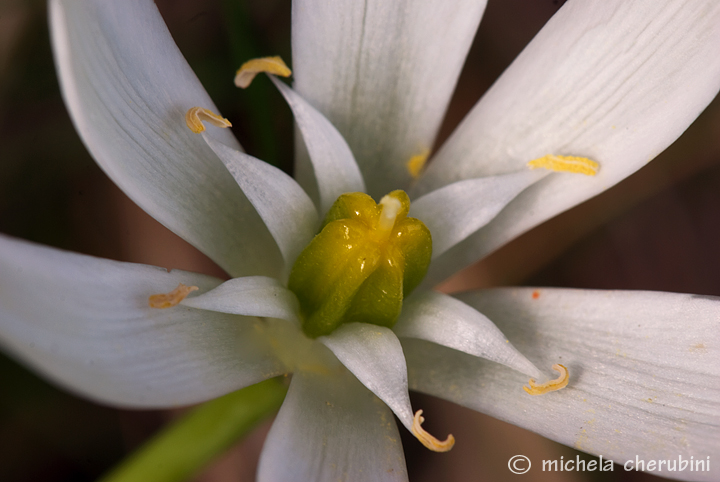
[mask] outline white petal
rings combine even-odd
[[[562,211],[609,188],[653,159],[683,132],[716,95],[720,87],[720,3],[714,0],[648,0],[628,2],[621,0],[589,0],[566,3],[480,101],[440,151],[418,187],[417,194],[462,179],[500,174],[524,169],[527,162],[548,154],[584,156],[600,163],[599,173],[594,177],[562,173],[552,174],[524,192],[483,229],[440,259],[445,277],[493,250],[514,237]]]
[[[370,194],[378,198],[392,190],[406,188],[411,179],[405,164],[411,157],[430,150],[485,6],[485,0],[406,0],[394,2],[379,0],[360,2],[349,0],[326,1],[320,0],[297,0],[293,2],[292,19],[293,60],[296,91],[328,118],[347,140],[363,173]]]
[[[412,434],[413,415],[408,392],[406,364],[401,345],[393,332],[389,328],[362,323],[349,323],[338,328],[330,335],[318,338],[319,341],[329,348],[346,368],[355,375],[360,382],[390,407],[390,408]]]
[[[319,193],[319,204],[321,213],[326,213],[338,197],[342,194],[350,192],[365,192],[365,185],[358,166],[346,142],[338,131],[323,115],[310,105],[299,95],[293,90],[275,77],[271,75],[271,79],[283,95],[291,108],[309,154],[312,163],[315,180],[317,184],[313,190],[317,189]]]
[[[286,275],[294,263],[295,259],[311,240],[315,234],[319,223],[317,212],[311,200],[299,185],[289,176],[279,169],[273,166],[217,141],[204,131],[202,137],[225,165],[257,211],[274,238],[285,260]]]
[[[258,482],[304,482],[308,481],[333,482],[340,480],[353,481],[407,481],[405,462],[397,427],[388,408],[350,374],[345,369],[324,374],[302,372],[294,374],[287,396],[267,438],[262,452],[258,473]]]
[[[569,368],[570,380],[566,389],[539,396],[530,396],[520,388],[527,380],[500,366],[425,342],[404,340],[412,388],[439,396],[529,429],[567,445],[623,463],[638,456],[644,460],[701,459],[718,459],[720,451],[720,299],[693,295],[647,292],[594,291],[551,289],[498,289],[464,295],[462,299],[491,318],[519,350],[540,367],[561,363]],[[695,480],[717,480],[715,472],[664,472],[663,476]]]
[[[190,296],[180,303],[185,306],[225,313],[250,316],[277,318],[295,322],[299,321],[298,315],[299,307],[296,296],[276,279],[264,277],[247,277],[231,279],[211,290],[196,296]]]
[[[197,286],[201,291],[213,289],[221,280],[197,274],[100,259],[39,246],[0,236],[0,343],[22,360],[65,387],[96,400],[117,405],[140,407],[162,407],[182,405],[204,401],[284,372],[283,368],[264,339],[257,331],[258,320],[177,306],[166,309],[153,309],[148,306],[149,295],[171,292],[180,283]]]
[[[55,58],[63,95],[76,127],[89,151],[101,167],[128,196],[156,219],[201,250],[233,276],[258,274],[276,276],[280,271],[282,259],[262,221],[217,158],[201,139],[186,127],[184,117],[189,108],[196,106],[218,111],[176,47],[153,2],[145,0],[114,2],[86,0],[51,0],[50,17]],[[225,144],[240,147],[228,129],[216,133]]]
[[[542,376],[538,369],[513,346],[499,329],[486,316],[464,303],[450,296],[431,291],[427,291],[412,296],[404,301],[401,315],[393,329],[396,335],[401,338],[417,338],[432,342],[499,363],[532,377],[538,378]]]
[[[516,173],[459,181],[431,192],[412,202],[410,215],[424,222],[432,234],[433,252],[432,257],[436,258],[492,220],[504,207],[526,188],[546,176],[548,172],[527,170]]]

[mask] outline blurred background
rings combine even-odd
[[[720,295],[720,103],[716,100],[678,141],[652,163],[616,187],[531,231],[444,284],[447,291],[502,285],[530,285],[610,289],[645,289]],[[75,132],[60,96],[50,48],[45,2],[37,0],[0,0],[0,232],[61,248],[104,257],[226,276],[218,267],[136,207],[95,165]],[[99,406],[52,386],[0,353],[0,480],[11,482],[75,482],[95,480],[179,413],[175,411],[128,411]],[[236,90],[232,82],[234,71],[248,58],[277,54],[290,61],[290,0],[161,0],[157,3],[177,43],[222,113],[232,121],[235,134],[249,153],[289,171],[292,165],[292,116],[280,96],[262,76],[247,91]],[[544,473],[535,469],[519,477],[508,472],[506,461],[519,452],[535,460],[575,457],[578,452],[518,428],[446,402],[418,395],[413,402],[429,413],[427,428],[432,433],[453,433],[459,442],[450,454],[432,454],[402,430],[411,481],[501,481],[522,477],[526,481],[640,481],[663,480],[646,474],[626,473],[620,466],[612,473],[585,472]],[[440,135],[439,144],[563,2],[556,0],[490,0]],[[195,479],[202,482],[252,481],[269,420]]]

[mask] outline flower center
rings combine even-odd
[[[400,314],[403,299],[422,281],[428,269],[432,252],[431,233],[421,221],[407,217],[410,205],[407,193],[398,190],[386,195],[377,205],[370,196],[363,193],[348,193],[339,197],[328,212],[320,232],[299,256],[292,269],[288,286],[297,296],[300,302],[303,332],[311,338],[327,335],[344,323],[359,322],[392,327]]]

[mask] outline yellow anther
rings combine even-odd
[[[537,384],[533,378],[529,379],[529,387],[523,385],[523,389],[530,395],[541,395],[552,391],[556,391],[566,387],[569,381],[569,373],[566,367],[560,364],[554,364],[551,368],[561,374],[557,379],[541,384]]]
[[[251,83],[257,74],[262,73],[274,74],[283,77],[288,77],[293,73],[279,56],[268,57],[253,59],[246,62],[237,70],[234,82],[237,87],[243,88],[247,88]]]
[[[191,131],[195,133],[200,133],[206,130],[203,121],[206,121],[217,127],[226,128],[231,126],[231,123],[226,119],[206,109],[199,107],[193,107],[187,111],[185,116],[186,124]]]
[[[445,441],[440,441],[424,430],[421,426],[425,419],[421,416],[424,410],[418,410],[414,416],[412,430],[413,435],[427,448],[436,452],[447,452],[453,448],[455,441],[453,434],[449,434]]]
[[[415,179],[419,177],[425,165],[430,153],[429,149],[424,149],[421,153],[413,156],[406,162],[406,167],[411,176]]]
[[[596,175],[600,165],[596,162],[584,157],[564,156],[548,154],[548,155],[532,160],[526,165],[532,169],[537,168],[545,168],[554,171],[576,173],[592,176]]]
[[[188,295],[190,293],[199,289],[197,286],[187,286],[181,283],[174,289],[174,290],[168,293],[151,295],[148,300],[150,308],[164,309],[175,306],[185,299]]]

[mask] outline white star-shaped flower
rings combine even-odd
[[[99,259],[0,237],[0,341],[16,356],[67,388],[102,402],[129,407],[169,407],[201,402],[278,375],[293,373],[287,396],[264,446],[258,480],[407,480],[404,460],[392,414],[430,449],[445,450],[453,441],[441,442],[421,429],[421,412],[411,409],[408,388],[435,395],[535,431],[550,438],[620,462],[632,459],[717,458],[720,453],[720,299],[666,293],[507,288],[447,296],[429,288],[530,228],[608,188],[644,165],[675,140],[716,95],[720,86],[720,4],[713,0],[568,1],[485,95],[425,168],[425,163],[485,5],[477,0],[336,1],[298,0],[293,1],[293,88],[271,77],[292,108],[301,133],[294,179],[244,152],[229,130],[210,127],[200,135],[189,130],[218,111],[177,49],[151,1],[50,0],[50,16],[56,61],[65,100],[77,129],[97,163],[144,210],[216,261],[232,278],[228,281],[198,274]],[[318,335],[310,334],[305,295],[287,281],[339,195],[365,191],[377,199],[399,188],[409,192],[410,215],[424,222],[432,235],[432,260],[423,283],[404,301],[396,324],[344,323]],[[559,362],[563,390],[537,397],[526,394],[522,384]],[[388,234],[404,214],[401,203],[383,198],[374,232]],[[713,480],[712,472],[664,473],[682,479]]]

